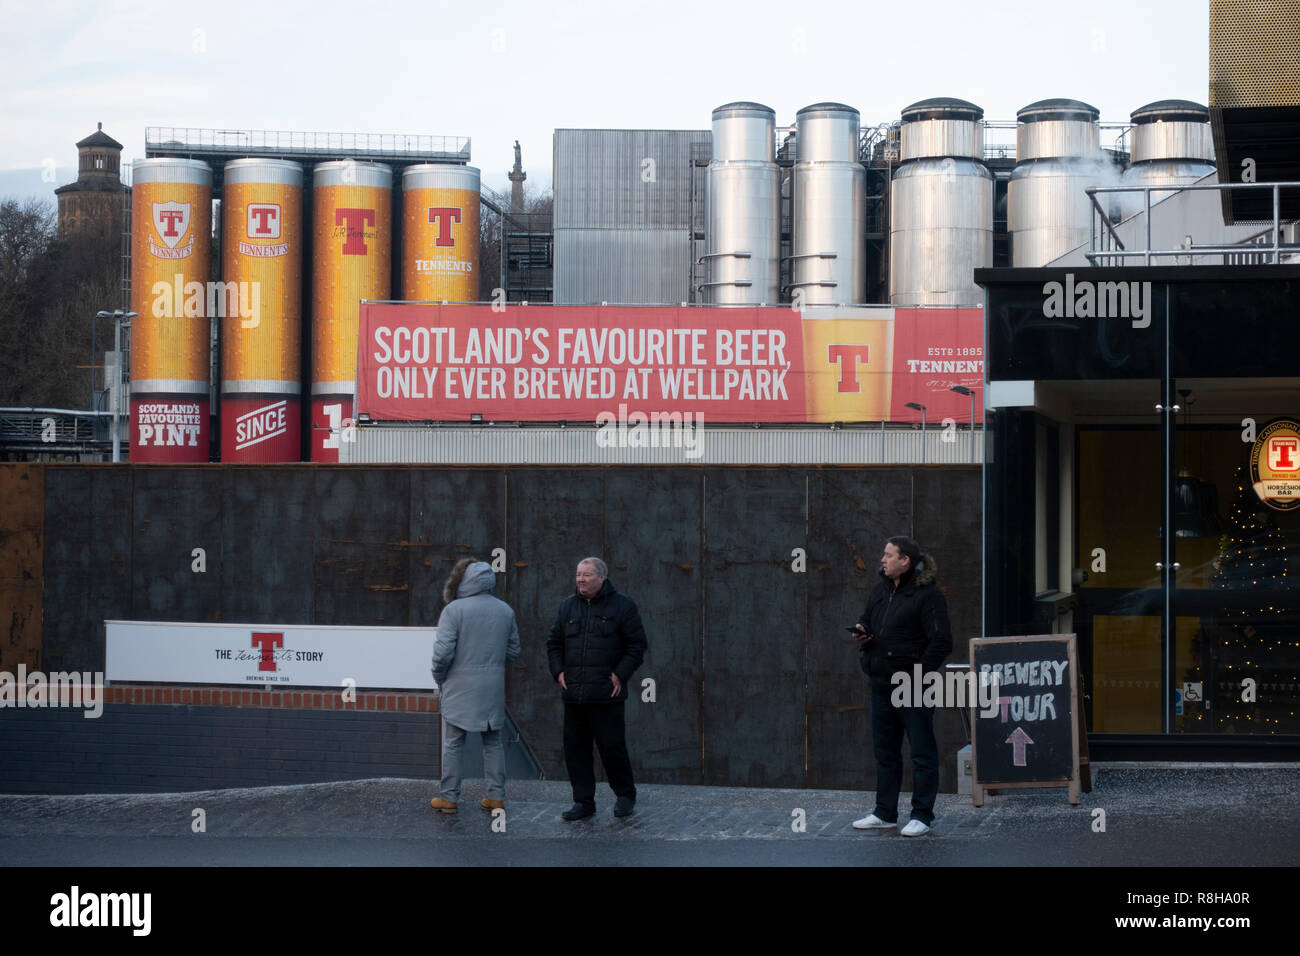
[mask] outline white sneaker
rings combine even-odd
[[[896,827],[896,823],[884,821],[872,813],[866,817],[853,822],[852,827],[860,830],[884,828],[892,828]]]
[[[913,819],[901,830],[901,835],[905,837],[917,837],[930,833],[932,828],[928,825],[917,819]]]

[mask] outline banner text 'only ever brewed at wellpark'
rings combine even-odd
[[[358,411],[377,421],[467,421],[476,414],[486,421],[592,421],[621,405],[649,414],[694,412],[713,422],[811,423],[920,420],[920,412],[907,404],[923,405],[931,422],[950,417],[964,423],[971,414],[969,398],[950,390],[959,385],[978,392],[983,383],[983,323],[980,309],[817,308],[800,312],[786,308],[699,308],[574,306],[511,306],[503,310],[484,305],[368,304],[362,307],[358,364]]]

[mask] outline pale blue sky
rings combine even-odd
[[[835,99],[859,108],[865,125],[891,121],[910,102],[937,95],[958,96],[984,107],[987,119],[1013,119],[1017,109],[1035,100],[1066,95],[1098,106],[1105,122],[1126,122],[1132,109],[1169,96],[1207,102],[1208,4],[1205,0],[1097,0],[1087,3],[978,3],[962,0],[905,3],[749,2],[460,2],[213,2],[0,0],[0,195],[48,193],[40,168],[52,159],[59,183],[75,178],[75,144],[99,122],[125,146],[124,159],[143,158],[146,125],[451,135],[471,136],[473,159],[488,185],[504,191],[515,138],[520,139],[530,187],[551,185],[552,131],[557,127],[708,128],[712,108],[735,99],[755,99],[776,109],[778,124],[792,124],[797,108]]]

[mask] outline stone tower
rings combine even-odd
[[[55,190],[58,204],[58,228],[61,238],[77,232],[100,232],[107,238],[120,236],[124,226],[124,211],[130,189],[120,181],[120,163],[123,146],[102,131],[102,122],[96,131],[77,143],[79,162],[78,179]]]
[[[517,215],[523,213],[524,200],[523,183],[526,179],[526,174],[523,170],[521,162],[521,150],[519,142],[515,141],[514,147],[515,157],[514,166],[508,177],[512,185],[511,190],[511,202],[513,210]]]

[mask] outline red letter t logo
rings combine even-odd
[[[375,211],[370,209],[350,208],[340,208],[335,210],[335,226],[345,226],[345,240],[341,249],[342,255],[366,255],[367,249],[364,233],[365,226],[375,226]]]
[[[861,389],[857,376],[857,369],[868,364],[870,346],[866,345],[829,345],[828,350],[828,362],[840,365],[840,376],[837,386],[838,393],[859,393]]]
[[[273,671],[277,670],[274,658],[274,648],[283,647],[284,638],[282,633],[268,632],[252,632],[251,646],[261,648],[261,659],[258,666],[258,671]]]
[[[438,225],[438,235],[434,244],[439,247],[455,247],[451,226],[452,222],[459,224],[461,220],[461,209],[457,207],[430,207],[428,212],[429,222]]]

